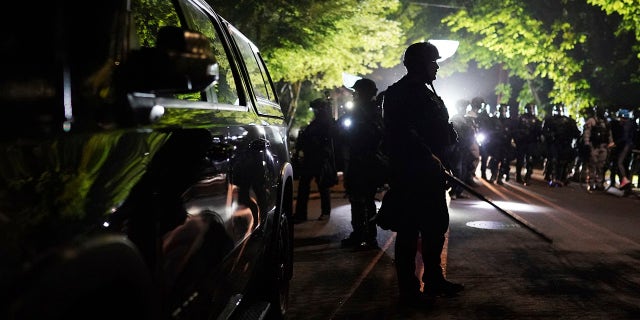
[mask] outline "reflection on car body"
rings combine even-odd
[[[7,124],[0,129],[0,319],[120,319],[172,319],[283,318],[287,310],[289,282],[292,275],[292,172],[288,154],[286,121],[267,70],[257,47],[202,0],[98,0],[90,8],[70,0],[52,2],[17,4],[19,12],[30,12],[30,23],[17,28],[3,20],[0,53],[4,74],[0,81],[0,105]],[[33,41],[33,35],[44,35]]]

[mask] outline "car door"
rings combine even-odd
[[[185,94],[168,94],[164,93],[132,95],[133,104],[157,110],[149,129],[161,132],[170,131],[171,136],[155,160],[155,176],[151,185],[157,207],[157,213],[161,230],[156,241],[161,248],[156,263],[166,294],[166,312],[178,317],[195,317],[219,313],[234,305],[244,294],[265,250],[264,240],[258,230],[263,227],[266,212],[274,206],[269,194],[273,182],[268,179],[272,170],[265,160],[267,142],[265,132],[252,105],[253,101],[238,60],[231,49],[214,13],[191,1],[179,1],[180,8],[175,13],[140,3],[140,7],[133,7],[135,17],[144,18],[151,12],[163,15],[148,23],[136,21],[137,37],[147,37],[155,31],[157,21],[175,21],[182,28],[199,32],[211,42],[210,48],[216,60],[217,81],[203,91]],[[162,181],[165,177],[172,185]]]

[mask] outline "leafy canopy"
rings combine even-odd
[[[527,11],[524,3],[520,0],[509,0],[501,1],[481,0],[475,2],[472,7],[462,9],[444,18],[443,22],[462,40],[459,56],[468,61],[474,59],[482,69],[500,65],[511,75],[530,82],[543,77],[553,82],[553,88],[549,94],[553,102],[575,107],[592,104],[594,99],[588,91],[589,85],[587,81],[578,77],[583,63],[571,57],[570,53],[577,44],[585,41],[584,36],[574,33],[569,23],[558,21],[548,24],[535,18]],[[503,84],[496,89],[504,93],[508,92]],[[520,94],[520,97],[528,95]]]
[[[388,17],[399,8],[400,2],[396,0],[365,0],[289,1],[285,0],[265,1],[219,1],[214,4],[218,11],[258,44],[269,66],[274,80],[295,83],[310,81],[319,88],[332,88],[342,86],[342,72],[360,75],[367,75],[380,66],[389,67],[397,63],[397,58],[404,48],[403,33],[399,22],[393,21]]]

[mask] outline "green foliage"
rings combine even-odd
[[[519,92],[516,98],[516,99],[519,103],[520,106],[524,106],[528,103],[534,103],[535,105],[535,97],[534,97],[531,89],[526,85],[522,87],[522,88]]]
[[[577,44],[585,41],[584,36],[573,31],[570,24],[563,22],[556,22],[549,26],[542,21],[533,17],[526,9],[525,3],[520,0],[508,0],[502,1],[480,0],[475,2],[473,7],[461,10],[444,18],[443,22],[463,41],[458,54],[467,60],[475,60],[481,68],[489,68],[499,63],[513,76],[528,82],[541,77],[553,81],[553,88],[548,95],[553,103],[563,103],[571,108],[592,104],[594,99],[590,94],[588,82],[580,78],[582,63],[571,57],[570,53]],[[497,92],[503,91],[500,87]]]
[[[319,88],[332,88],[342,86],[342,72],[363,75],[369,74],[377,67],[390,67],[397,63],[397,58],[403,48],[403,34],[399,22],[390,20],[388,16],[399,8],[399,0],[340,0],[318,1],[240,1],[221,1],[214,4],[218,11],[257,43],[261,49],[275,81],[281,80],[291,83],[310,81]]]
[[[640,68],[637,55],[640,51],[640,7],[636,0],[450,0],[444,5],[430,2],[401,0],[271,0],[227,0],[213,2],[214,8],[258,44],[262,50],[274,78],[289,87],[293,112],[303,81],[318,89],[338,87],[342,85],[342,72],[365,76],[378,67],[390,67],[396,65],[407,43],[431,39],[456,39],[461,42],[454,58],[447,61],[438,74],[442,77],[466,70],[471,62],[476,62],[479,68],[490,69],[500,64],[512,78],[521,80],[526,84],[516,95],[520,102],[534,102],[543,109],[545,105],[563,103],[572,114],[578,109],[621,97],[617,90],[634,93],[640,80]],[[616,31],[614,45],[597,37],[609,37],[611,25]],[[626,45],[622,38],[632,32],[636,40]],[[633,46],[636,52],[630,56],[624,51]],[[605,13],[611,15],[603,29]],[[611,57],[606,55],[605,50],[611,51]],[[496,88],[500,94],[505,88]]]
[[[500,99],[498,102],[500,104],[508,104],[511,97],[512,88],[510,84],[508,83],[501,83],[496,86],[495,91],[495,92]]]
[[[619,32],[627,31],[634,32],[636,40],[640,41],[640,5],[637,0],[587,0],[588,3],[599,7],[609,15],[613,14],[617,14],[622,17],[622,21],[619,26]],[[640,45],[636,45],[634,48],[637,53],[638,58],[640,58]]]
[[[137,6],[132,9],[134,16],[134,20],[136,24],[137,36],[140,42],[140,45],[146,47],[155,47],[156,38],[158,34],[159,29],[164,26],[180,26],[179,18],[176,16],[174,11],[166,10],[169,6],[160,4],[158,0],[145,0],[143,1],[134,1],[132,5]]]
[[[281,101],[294,119],[299,116],[297,108],[300,90],[304,83],[313,86],[316,90],[331,89],[343,86],[342,74],[346,73],[365,76],[380,67],[391,67],[396,65],[404,49],[404,36],[401,23],[392,19],[393,15],[400,7],[399,0],[233,0],[215,1],[209,0],[217,11],[258,45],[269,68],[272,77],[279,85],[280,96],[287,96]],[[305,119],[308,113],[301,110]]]

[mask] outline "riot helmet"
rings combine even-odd
[[[588,107],[583,110],[587,118],[594,117],[596,113],[595,111],[595,107]]]
[[[595,107],[595,114],[598,118],[603,119],[604,119],[607,117],[607,113],[608,113],[606,109],[602,107]]]
[[[471,101],[471,106],[474,111],[479,112],[483,107],[485,103],[484,99],[481,97],[474,97]]]
[[[318,98],[311,101],[310,106],[314,111],[320,111],[329,107],[329,104],[327,100],[323,98]]]
[[[310,106],[314,112],[314,115],[318,118],[324,118],[331,117],[331,106],[329,102],[326,98],[318,98],[312,101],[311,100]]]
[[[418,64],[423,63],[426,61],[435,61],[440,58],[438,50],[436,46],[428,42],[419,42],[410,45],[405,51],[403,58],[403,62],[406,67],[409,68]]]
[[[364,95],[369,98],[371,98],[375,96],[378,90],[374,81],[370,79],[366,78],[362,78],[358,80],[357,80],[351,88],[352,89]]]
[[[505,104],[500,104],[497,106],[498,112],[498,117],[501,118],[509,118],[509,106]]]
[[[558,105],[553,105],[552,108],[552,115],[557,116],[562,116],[563,112],[562,111],[562,106]]]
[[[617,111],[617,115],[619,118],[630,119],[631,117],[631,113],[629,109],[622,108]]]
[[[527,103],[524,107],[525,114],[537,115],[536,114],[536,109],[534,104],[532,103]]]

